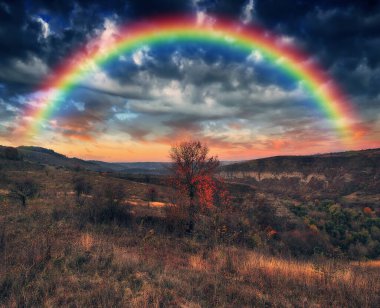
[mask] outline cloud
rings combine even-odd
[[[333,147],[338,139],[331,124],[318,109],[309,93],[296,81],[277,69],[257,49],[248,54],[226,48],[193,43],[177,44],[169,42],[161,46],[143,46],[112,61],[103,67],[94,65],[89,73],[65,99],[49,122],[44,124],[45,135],[56,142],[85,141],[89,144],[97,139],[127,140],[131,142],[161,142],[167,144],[188,135],[203,138],[213,145],[226,149],[231,145],[230,155],[238,155],[239,149],[252,150],[252,143],[263,155],[273,148],[283,152],[297,151],[298,139],[314,150],[323,149],[323,139],[327,147]],[[31,0],[26,6],[22,1],[0,2],[1,29],[0,34],[0,135],[9,137],[11,127],[21,115],[22,108],[31,102],[41,81],[63,61],[80,48],[104,50],[118,38],[118,26],[135,21],[150,22],[154,17],[177,14],[191,14],[202,24],[213,24],[215,16],[227,17],[249,25],[253,21],[277,35],[279,45],[290,44],[308,54],[310,60],[321,65],[342,88],[362,118],[356,126],[369,128],[361,136],[363,144],[375,144],[379,136],[380,59],[379,49],[380,4],[375,1],[320,1],[317,6],[313,1],[192,0],[130,1],[123,0],[96,2],[85,0],[51,1]]]
[[[147,46],[142,46],[144,47],[140,48],[132,54],[132,58],[134,62],[137,66],[139,66],[143,65],[146,60],[150,60],[152,59],[149,55],[149,47]]]
[[[105,71],[96,66],[95,66],[85,79],[80,82],[80,86],[92,90],[96,92],[102,93],[128,98],[135,98],[146,99],[150,97],[146,91],[142,86],[135,83],[124,84],[108,75]]]
[[[0,70],[0,79],[8,81],[17,82],[28,84],[38,84],[41,80],[47,76],[49,69],[45,62],[41,59],[36,56],[31,56],[30,58],[24,59],[16,59],[10,60],[7,64],[3,66],[2,70]]]
[[[255,7],[255,3],[254,0],[248,0],[247,4],[243,7],[241,18],[241,21],[245,24],[247,24],[251,22],[253,17],[252,18],[254,11]]]
[[[257,50],[255,50],[251,52],[247,58],[247,60],[255,62],[261,62],[263,59],[263,55]]]

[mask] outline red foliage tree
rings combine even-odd
[[[189,226],[189,231],[193,230],[195,221],[194,220],[196,212],[202,208],[212,207],[214,203],[214,198],[217,187],[214,176],[220,164],[218,158],[213,156],[208,155],[209,151],[208,147],[199,141],[185,141],[176,146],[173,146],[170,151],[170,157],[172,161],[171,171],[172,175],[172,184],[186,196],[188,200]]]
[[[369,216],[373,214],[373,212],[371,208],[369,207],[364,207],[363,210],[364,214],[368,215]]]

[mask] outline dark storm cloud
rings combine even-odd
[[[48,129],[58,132],[66,136],[78,139],[91,139],[100,134],[107,132],[108,121],[114,117],[114,115],[124,109],[125,101],[124,99],[113,95],[91,91],[81,88],[74,92],[71,99],[63,104],[59,112],[54,117],[54,121],[50,122]]]
[[[40,7],[34,7],[30,1],[11,1],[7,2],[1,2],[0,9],[0,64],[2,68],[2,75],[0,72],[0,80],[19,83],[30,84],[35,87],[35,84],[45,77],[49,67],[53,67],[73,50],[85,42],[101,19],[95,16],[91,16],[91,10],[85,10],[74,3],[70,6],[48,4]],[[49,19],[53,25],[56,19],[62,20],[62,28],[57,28],[56,32],[46,27],[52,27],[42,18]],[[53,7],[57,11],[50,11]]]
[[[16,61],[21,61],[27,65],[32,61],[34,56],[51,68],[94,35],[95,29],[101,28],[105,17],[112,17],[114,21],[121,23],[137,19],[176,13],[186,13],[195,14],[197,10],[209,14],[229,16],[236,19],[240,17],[243,9],[250,1],[244,0],[234,1],[220,0],[207,1],[203,0],[157,1],[93,1],[85,0],[51,1],[33,0],[25,1],[18,0],[1,2],[0,9],[1,30],[0,35],[0,62],[2,66],[17,73]],[[357,69],[364,61],[371,70],[379,65],[378,51],[380,47],[379,31],[380,27],[380,7],[378,1],[279,1],[271,0],[263,1],[255,0],[254,5],[254,20],[275,31],[293,37],[322,62],[338,80],[343,79],[349,91],[353,93],[368,90],[375,91],[371,80],[365,84],[359,81],[363,78],[349,78],[347,72]],[[43,24],[40,19],[48,22],[52,33],[43,40]],[[152,66],[160,72],[175,74],[175,70],[165,70]],[[161,66],[165,67],[166,62],[161,58]],[[5,76],[0,76],[1,80],[6,80]]]
[[[146,18],[159,16],[166,15],[183,13],[188,13],[191,8],[190,1],[186,0],[178,0],[174,1],[170,0],[155,1],[145,0],[141,0],[137,1],[130,1],[130,9],[131,15],[135,18]]]
[[[202,14],[228,17],[246,23],[255,22],[281,36],[290,38],[326,68],[361,111],[368,123],[376,123],[380,102],[380,1],[328,0],[311,1],[253,0],[164,0],[114,1],[70,0],[62,1],[24,0],[0,1],[0,82],[2,86],[0,93],[0,120],[12,120],[39,83],[64,59],[81,46],[104,31],[106,19],[115,26],[136,20],[149,20],[153,17],[174,14]],[[137,140],[148,140],[155,127],[160,127],[156,136],[169,139],[190,130],[200,134],[205,131],[205,123],[216,121],[221,129],[231,119],[251,120],[247,127],[257,127],[258,131],[269,134],[271,129],[300,136],[299,129],[307,130],[307,122],[323,131],[322,125],[313,116],[315,111],[297,90],[297,84],[259,63],[248,63],[245,55],[215,49],[189,45],[160,48],[150,48],[138,54],[133,54],[112,63],[103,70],[108,80],[85,81],[55,119],[62,125],[62,134],[70,136],[92,136],[116,127]],[[133,116],[125,112],[126,99]],[[219,136],[213,142],[224,142],[226,138]]]
[[[209,14],[220,16],[228,17],[237,18],[241,15],[243,6],[247,5],[248,0],[236,0],[232,1],[226,0],[193,0],[192,2],[197,9],[203,11],[207,12]]]
[[[260,22],[265,26],[287,35],[295,37],[302,47],[319,60],[325,68],[329,69],[335,79],[339,81],[347,92],[354,95],[365,92],[369,95],[376,95],[380,92],[373,85],[379,77],[369,71],[379,67],[380,61],[378,54],[380,47],[380,1],[278,1],[270,0],[268,1],[256,1],[256,13]],[[354,76],[350,73],[359,69],[361,65],[368,66],[368,72],[362,72],[362,76]],[[367,80],[365,85],[362,80]]]

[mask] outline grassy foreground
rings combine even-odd
[[[6,307],[64,306],[75,307],[110,307],[114,306],[133,307],[353,307],[378,307],[380,299],[380,265],[375,261],[368,263],[357,263],[325,259],[298,260],[271,256],[262,251],[195,240],[189,237],[165,233],[140,216],[125,223],[115,222],[99,224],[87,222],[83,217],[83,209],[75,204],[75,198],[70,192],[69,173],[50,171],[38,176],[44,188],[38,197],[32,200],[25,209],[15,202],[2,198],[0,210],[0,305]],[[129,196],[138,197],[138,192],[147,190],[145,184],[122,181],[129,192]],[[99,185],[111,179],[99,176],[96,180]]]

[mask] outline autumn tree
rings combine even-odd
[[[213,200],[216,189],[216,183],[214,179],[214,176],[220,163],[217,157],[213,156],[209,156],[209,148],[199,141],[185,141],[171,148],[170,153],[170,157],[172,161],[171,169],[173,186],[184,193],[188,200],[189,231],[192,232],[195,222],[195,215],[198,209],[204,207],[211,207],[213,204]]]

